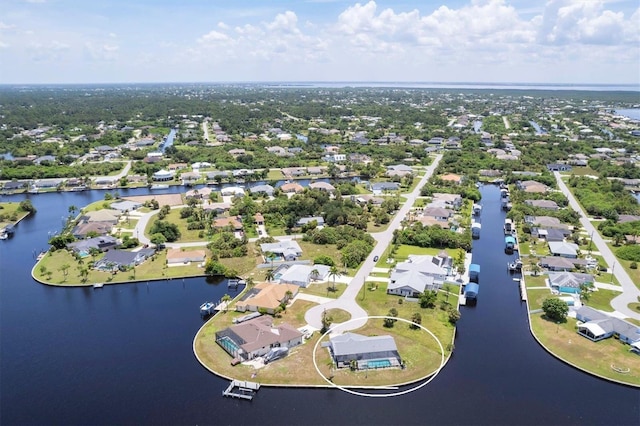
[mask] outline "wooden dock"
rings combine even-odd
[[[526,287],[524,279],[520,279],[519,287],[520,289],[521,301],[527,302],[527,296]]]
[[[252,400],[255,395],[260,388],[260,384],[252,382],[245,381],[233,380],[227,388],[223,392],[223,396],[244,399],[248,400]]]

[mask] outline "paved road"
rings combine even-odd
[[[581,214],[580,223],[589,234],[593,236],[593,242],[596,246],[605,260],[611,267],[616,278],[622,286],[623,292],[611,301],[611,306],[617,311],[628,317],[640,319],[640,314],[628,308],[628,303],[637,302],[637,297],[640,296],[640,292],[624,269],[619,263],[612,252],[598,232],[592,224],[578,202],[562,180],[559,172],[554,172],[555,177],[559,187],[568,199],[571,207]]]
[[[352,321],[339,329],[343,331],[356,329],[365,325],[367,313],[356,303],[356,298],[365,283],[365,279],[371,272],[377,263],[373,260],[375,256],[382,256],[393,238],[393,232],[401,227],[401,222],[405,219],[419,194],[421,189],[433,173],[443,155],[438,155],[431,165],[426,168],[426,173],[412,192],[408,194],[403,194],[407,199],[395,216],[386,231],[374,234],[377,244],[349,284],[340,298],[330,302],[312,307],[305,315],[306,322],[316,329],[322,329],[322,311],[336,308],[348,311],[351,315]]]
[[[132,162],[131,160],[127,161],[126,160],[126,164],[122,171],[117,174],[118,175],[108,176],[100,176],[93,178],[94,180],[101,179],[112,179],[116,181],[121,179],[122,177],[126,176],[131,168]]]
[[[204,138],[208,143],[209,139],[208,121],[206,118],[202,123],[202,129],[204,134]]]

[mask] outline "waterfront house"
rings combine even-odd
[[[568,225],[561,223],[560,219],[554,217],[546,216],[525,216],[525,223],[530,225],[548,229],[549,228],[568,230],[570,229]]]
[[[624,343],[632,345],[637,345],[640,340],[640,327],[627,321],[612,316],[587,306],[583,306],[576,310],[576,319],[583,323],[578,325],[578,334],[595,342],[601,340],[614,336]]]
[[[200,173],[196,172],[185,172],[180,175],[180,178],[182,182],[182,185],[189,186],[191,186],[195,184],[199,181],[201,177]]]
[[[564,229],[550,228],[546,229],[535,227],[531,228],[531,229],[531,235],[536,238],[540,238],[545,240],[548,242],[554,241],[559,242],[565,241],[563,240],[572,233],[568,229]]]
[[[73,236],[78,239],[83,239],[90,235],[105,236],[111,232],[115,223],[111,221],[107,221],[103,222],[99,221],[87,222],[83,221],[79,221],[72,231]]]
[[[264,216],[260,213],[259,212],[254,215],[254,223],[258,226],[263,226],[265,225],[265,221]]]
[[[427,290],[437,290],[441,288],[450,270],[450,258],[443,255],[434,256],[426,255],[410,255],[405,262],[398,263],[392,271],[387,289],[387,293],[401,296],[416,297]]]
[[[307,173],[311,175],[320,175],[324,173],[325,169],[325,167],[319,166],[313,166],[311,167],[307,167]]]
[[[190,190],[185,193],[185,198],[187,199],[191,198],[200,199],[208,199],[213,192],[214,192],[211,188],[207,187],[202,187],[204,188],[194,189]]]
[[[86,255],[93,249],[101,251],[106,251],[115,248],[121,244],[116,237],[110,236],[104,235],[106,236],[100,236],[77,241],[67,244],[67,249],[71,250],[81,255],[81,256]]]
[[[591,287],[594,282],[594,277],[590,274],[566,272],[550,272],[548,275],[547,282],[550,288],[555,291],[562,293],[567,293],[576,294],[580,293],[581,286],[585,285]]]
[[[433,193],[432,196],[433,198],[432,203],[439,203],[444,204],[446,208],[450,208],[456,210],[460,209],[462,205],[463,199],[459,194],[441,193]]]
[[[162,169],[154,173],[153,173],[152,177],[153,181],[161,182],[166,181],[171,181],[174,177],[174,172]]]
[[[297,295],[300,287],[292,284],[279,284],[263,282],[256,285],[251,292],[248,293],[248,297],[244,298],[236,303],[235,307],[236,311],[243,312],[249,311],[256,312],[263,310],[267,313],[274,314],[276,309],[282,304],[286,303]],[[286,295],[290,291],[290,296]]]
[[[87,222],[85,223],[94,222],[108,222],[112,224],[117,224],[118,220],[121,215],[121,213],[115,210],[109,209],[100,209],[102,210],[91,211],[83,213],[81,217],[79,218],[79,222]]]
[[[224,196],[235,196],[240,197],[244,196],[245,192],[243,188],[239,187],[226,187],[221,190],[221,195]]]
[[[111,209],[117,210],[121,212],[125,212],[128,211],[130,212],[136,210],[144,205],[142,203],[128,200],[122,200],[124,201],[113,202],[110,206]]]
[[[334,192],[336,188],[332,185],[326,182],[314,182],[309,184],[309,188],[313,189],[317,189],[328,192]]]
[[[275,257],[274,261],[293,261],[302,255],[302,250],[297,242],[293,240],[285,240],[272,243],[265,243],[260,245],[263,254],[272,253]]]
[[[95,269],[103,271],[109,271],[126,270],[127,268],[134,267],[144,262],[148,258],[156,252],[151,248],[144,249],[144,248],[136,252],[117,250],[111,250],[106,252],[104,257],[96,262],[94,266]]]
[[[274,326],[272,316],[263,316],[229,327],[218,332],[215,335],[216,342],[228,353],[233,357],[242,360],[250,360],[260,356],[266,355],[273,347],[281,347],[292,348],[302,343],[303,334],[290,325],[286,323]]]
[[[392,336],[386,335],[369,337],[354,333],[348,332],[337,336],[331,337],[328,345],[334,364],[338,368],[350,368],[360,370],[396,367],[400,367],[402,363],[395,341]]]
[[[550,256],[540,258],[538,265],[551,271],[568,271],[573,270],[575,266],[571,259],[566,258],[562,257]]]
[[[548,242],[549,250],[553,256],[558,256],[568,258],[578,258],[579,246],[573,243],[566,242],[562,241],[563,242],[550,241],[552,242]]]
[[[533,207],[551,210],[555,210],[554,211],[559,209],[559,207],[555,201],[549,200],[525,200],[525,204],[526,204]]]
[[[294,182],[295,183],[286,183],[281,186],[280,185],[280,190],[284,193],[300,193],[304,191],[304,187],[299,184]]]
[[[263,185],[258,185],[254,186],[249,189],[252,195],[253,194],[264,194],[268,196],[272,196],[274,191],[274,187],[270,185],[266,184],[261,184]]]
[[[205,261],[206,255],[205,250],[183,250],[175,248],[171,248],[167,250],[166,256],[167,264],[170,265],[188,264],[192,262],[201,263]]]
[[[426,207],[422,212],[423,217],[429,217],[433,218],[437,221],[448,222],[452,217],[454,213],[453,211],[445,208],[435,207]]]
[[[290,167],[288,168],[283,168],[281,169],[281,173],[287,178],[304,176],[306,173],[305,169],[301,167]]]
[[[549,187],[542,183],[532,180],[526,181],[518,181],[515,186],[520,190],[529,193],[546,193],[549,189]]]

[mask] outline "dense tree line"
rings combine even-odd
[[[610,180],[602,177],[597,180],[585,177],[571,176],[568,181],[568,186],[571,187],[574,194],[588,214],[602,217],[616,221],[620,214],[640,214],[640,206],[637,201],[629,191],[625,189],[622,182],[615,180]]]
[[[448,248],[455,249],[460,248],[466,251],[470,251],[472,243],[470,230],[466,230],[462,233],[452,232],[437,225],[425,226],[418,222],[407,228],[394,231],[394,236],[393,240],[394,244],[403,244],[412,245],[420,247],[427,247]]]

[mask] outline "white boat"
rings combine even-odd
[[[104,283],[94,283],[93,286],[94,289],[102,288],[104,285]]]
[[[169,188],[169,185],[163,184],[155,184],[151,186],[150,189],[165,189]]]
[[[203,317],[204,316],[211,314],[215,309],[215,304],[212,302],[204,302],[200,307],[200,313]]]
[[[522,269],[523,263],[521,259],[519,258],[514,261],[515,262],[510,262],[508,265],[509,272],[510,271],[521,271]]]

